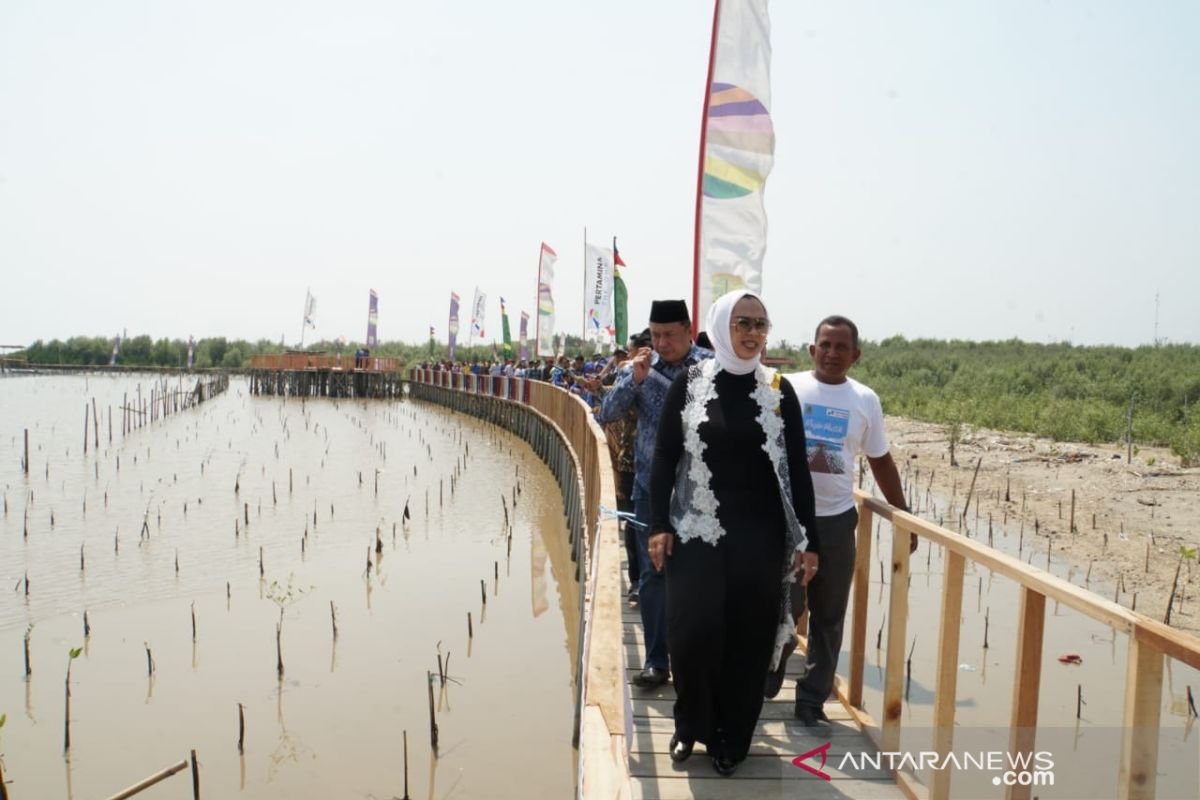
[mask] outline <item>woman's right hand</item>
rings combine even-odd
[[[666,558],[672,554],[673,549],[674,535],[666,532],[654,533],[649,537],[648,544],[649,555],[653,566],[656,571],[662,571]]]

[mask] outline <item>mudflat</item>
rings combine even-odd
[[[1200,553],[1200,468],[1181,465],[1180,458],[1167,448],[1136,446],[1128,462],[1126,445],[1057,442],[1027,434],[965,427],[954,451],[955,466],[951,464],[948,427],[899,417],[887,417],[886,424],[894,455],[918,515],[987,542],[990,518],[994,538],[1004,537],[1009,551],[1014,537],[1020,537],[1020,557],[1044,569],[1048,547],[1056,561],[1068,563],[1065,576],[1056,563],[1054,573],[1157,620],[1165,621],[1169,597],[1175,594],[1168,623],[1182,630],[1200,633],[1200,599],[1197,595],[1200,562],[1192,552]],[[978,463],[979,468],[965,520],[960,516]],[[1074,495],[1074,529],[1071,524],[1072,491]]]

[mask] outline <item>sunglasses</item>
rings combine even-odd
[[[731,326],[738,332],[743,334],[756,333],[764,336],[769,333],[771,326],[770,320],[765,318],[754,318],[739,316],[734,319]]]

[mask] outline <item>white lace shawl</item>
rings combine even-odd
[[[678,540],[685,543],[696,538],[715,546],[725,532],[717,516],[719,503],[711,487],[712,475],[703,457],[706,446],[699,433],[700,425],[708,421],[708,404],[716,394],[715,376],[721,368],[714,358],[690,367],[688,398],[682,413],[684,453],[677,468],[676,485],[671,504],[671,516]],[[785,543],[782,568],[783,594],[771,669],[776,669],[784,644],[795,634],[790,608],[790,584],[796,580],[793,565],[794,553],[807,545],[806,532],[796,517],[793,507],[781,412],[780,376],[775,370],[759,365],[755,371],[756,385],[752,395],[758,406],[757,420],[765,433],[763,448],[770,460],[777,479],[786,521]]]

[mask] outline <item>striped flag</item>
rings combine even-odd
[[[767,221],[763,197],[764,186],[773,165],[774,135],[770,111],[770,25],[766,0],[745,0],[723,3],[717,0],[702,128],[695,225],[693,303],[694,331],[702,330],[711,303],[724,293],[742,288],[762,291],[762,264],[766,246]]]

